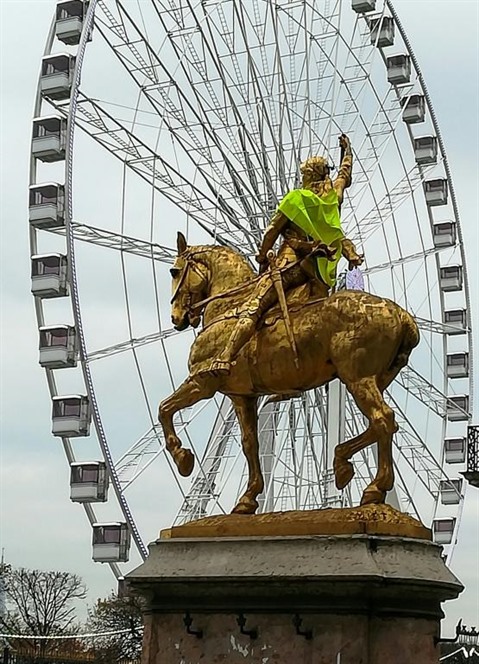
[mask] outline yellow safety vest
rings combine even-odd
[[[332,189],[320,197],[312,191],[307,189],[297,189],[290,192],[284,197],[277,209],[308,236],[314,240],[322,242],[336,250],[332,261],[322,257],[316,259],[319,273],[322,279],[328,286],[333,287],[336,280],[337,265],[341,256],[343,233],[341,228],[339,210],[339,199],[336,191]]]

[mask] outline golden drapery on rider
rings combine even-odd
[[[327,160],[322,157],[311,157],[301,164],[302,188],[288,193],[280,203],[277,210],[265,232],[260,249],[256,257],[262,275],[245,305],[238,312],[238,320],[229,340],[219,357],[214,360],[208,371],[228,374],[235,357],[251,337],[264,313],[278,302],[278,290],[286,292],[303,285],[309,285],[309,296],[325,297],[335,284],[337,263],[342,255],[348,261],[350,270],[362,264],[363,258],[349,239],[345,238],[340,226],[340,210],[345,189],[350,186],[352,179],[352,152],[349,138],[343,134],[339,140],[342,153],[341,163],[337,177],[332,181]],[[265,273],[269,264],[281,272],[281,286],[276,285],[270,273]],[[271,264],[271,251],[278,237],[282,237],[276,260]]]

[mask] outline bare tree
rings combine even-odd
[[[35,636],[45,636],[74,633],[75,629],[76,611],[74,604],[76,600],[86,599],[86,587],[80,577],[74,574],[67,572],[32,570],[8,567],[3,574],[8,610],[2,621],[9,631],[13,629]]]

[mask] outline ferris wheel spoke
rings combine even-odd
[[[227,239],[241,243],[244,236],[243,228],[230,208],[221,208],[221,201],[213,191],[208,190],[209,182],[206,183],[207,190],[201,189],[190,181],[166,160],[151,149],[125,126],[110,115],[99,103],[81,94],[75,123],[91,137],[162,194],[166,198],[171,201],[192,218],[212,237],[217,237],[219,228]],[[219,208],[225,217],[221,219]],[[232,232],[232,227],[237,229]]]
[[[421,520],[421,512],[414,498],[413,493],[409,488],[408,483],[403,476],[401,466],[395,458],[393,459],[394,472],[399,481],[396,482],[396,486],[401,502],[401,507],[406,513],[410,513],[412,508],[413,514],[420,522]]]
[[[457,332],[457,327],[443,322],[437,321],[432,320],[419,317],[415,317],[415,319],[419,329],[428,332],[432,332],[442,334],[453,334]],[[468,330],[468,328],[463,328],[466,333]]]
[[[103,348],[89,352],[86,361],[90,363],[97,360],[106,358],[116,354],[135,349],[148,344],[157,342],[170,337],[179,334],[179,331],[173,328],[169,328],[164,330],[140,337],[136,338],[132,338],[122,342]]]
[[[128,236],[105,229],[98,228],[75,221],[71,223],[71,229],[75,240],[85,242],[91,245],[95,245],[112,249],[144,257],[166,263],[172,263],[177,255],[177,250],[141,239]],[[60,235],[65,235],[65,228],[59,228],[57,229],[46,229],[50,232]]]
[[[410,366],[406,366],[401,371],[396,379],[397,384],[401,385],[406,391],[414,396],[424,405],[442,418],[447,418],[448,406],[462,414],[467,419],[471,415],[420,374]]]
[[[257,33],[258,25],[246,19],[242,4],[233,3],[232,25],[228,25],[228,20],[225,15],[222,2],[215,6],[215,14],[210,14],[204,24],[210,37],[211,51],[225,91],[225,97],[230,105],[234,120],[238,127],[238,138],[244,160],[244,165],[238,162],[237,168],[240,172],[244,170],[254,192],[263,206],[262,212],[263,220],[268,217],[271,211],[271,198],[277,195],[272,182],[271,173],[274,169],[275,161],[270,154],[276,155],[276,162],[281,151],[275,137],[276,110],[272,100],[266,89],[266,82],[269,78],[268,69],[268,61],[261,38]],[[246,23],[258,40],[262,56],[262,63],[265,68],[260,75],[251,53],[245,31]],[[248,84],[244,79],[239,59],[235,51],[235,43],[242,41],[247,60],[247,70]],[[223,42],[228,50],[228,58],[220,57],[217,45],[218,40]],[[257,175],[258,169],[264,169],[265,189],[261,191]],[[255,231],[259,228],[258,220],[253,215],[249,221]],[[268,149],[264,140],[265,134],[272,138],[273,148]],[[227,72],[224,63],[230,61],[234,72],[234,76]],[[243,118],[235,96],[246,109],[246,117]],[[254,11],[258,10],[256,0],[252,3]],[[217,15],[219,20],[217,25],[214,19]]]
[[[399,430],[395,439],[395,445],[400,451],[402,455],[423,485],[435,500],[438,495],[440,481],[449,479],[446,472],[428,446],[407,417],[403,409],[392,395],[387,394],[394,405],[394,409],[400,416],[396,418],[399,426]]]
[[[426,175],[434,166],[420,167],[414,165],[403,178],[392,187],[389,191],[369,213],[365,215],[361,222],[362,230],[362,237],[363,241],[370,239],[375,232],[384,225],[387,220],[391,217],[401,204],[405,202],[412,192],[416,190],[423,182]],[[347,215],[344,220],[345,228],[349,224]],[[358,236],[353,236],[353,241],[358,239]],[[352,205],[354,201],[352,198]]]
[[[103,24],[121,41],[115,44],[105,31],[99,28],[100,33],[138,85],[141,92],[155,110],[163,125],[182,149],[182,155],[194,165],[205,180],[210,182],[210,186],[223,192],[223,199],[240,204],[243,209],[241,214],[234,212],[237,217],[246,215],[248,219],[255,219],[256,214],[251,211],[250,201],[256,199],[254,190],[250,188],[251,182],[243,178],[239,169],[234,167],[228,154],[233,154],[230,135],[227,140],[222,140],[219,132],[214,130],[207,119],[208,108],[204,108],[205,100],[198,95],[195,96],[199,108],[194,107],[191,101],[155,52],[151,49],[145,36],[128,14],[123,9],[124,17],[128,17],[129,27],[135,32],[130,37],[124,22],[121,31],[111,12],[107,15],[108,22]],[[153,71],[138,54],[138,43],[147,52],[150,60],[155,59],[155,72],[160,71],[162,75],[161,81],[157,80],[158,74],[153,77]],[[218,166],[218,153],[229,176],[229,180]],[[146,86],[142,78],[146,77],[150,79],[150,84]],[[125,48],[131,51],[128,58],[125,54]]]
[[[428,249],[401,257],[397,259],[386,262],[376,265],[368,266],[368,268],[364,270],[364,274],[370,275],[379,272],[401,266],[406,263],[423,260],[429,256],[439,254],[445,249],[442,247],[433,247]]]
[[[149,428],[127,452],[121,456],[115,464],[115,467],[122,490],[125,491],[141,474],[163,451],[165,447],[165,442],[160,428],[158,425]]]

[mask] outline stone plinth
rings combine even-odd
[[[457,597],[463,587],[442,562],[440,547],[427,540],[349,534],[331,536],[321,535],[271,537],[265,536],[178,538],[160,539],[151,545],[148,559],[127,577],[130,587],[146,596],[148,603],[145,625],[143,664],[214,664],[218,663],[301,664],[437,664],[440,655],[434,639],[440,634],[441,602]],[[240,632],[238,616],[245,618],[244,630],[256,629],[257,639]],[[184,620],[186,614],[192,619],[190,630],[203,632],[202,638],[187,633]],[[298,631],[312,631],[312,639],[296,633],[298,616],[301,623]]]

